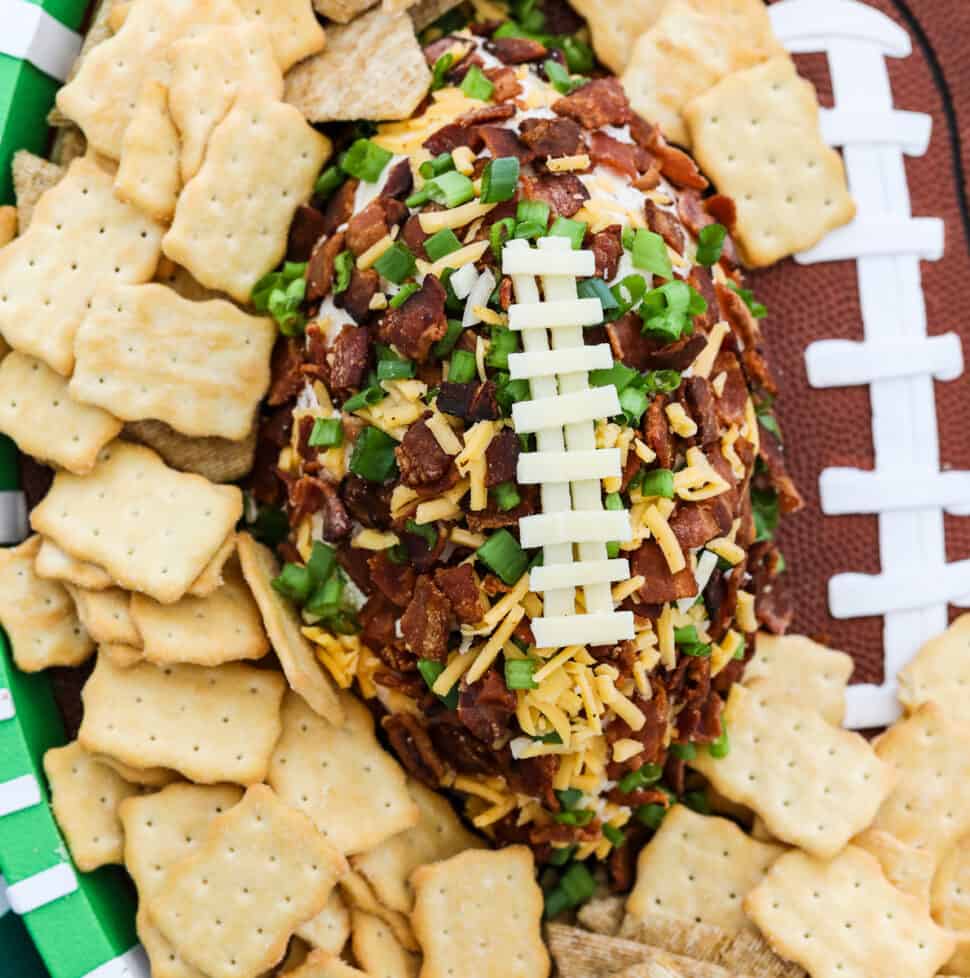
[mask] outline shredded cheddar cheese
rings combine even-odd
[[[643,520],[663,553],[671,573],[676,574],[686,568],[686,560],[676,536],[671,528],[667,519],[656,505],[651,505],[644,511]]]
[[[583,153],[570,156],[556,157],[549,157],[546,162],[546,166],[549,171],[554,173],[569,172],[588,169],[591,164],[590,158],[588,154]]]
[[[698,429],[696,423],[687,414],[684,408],[681,404],[675,402],[667,405],[665,411],[667,417],[671,428],[678,436],[685,438],[690,438],[696,435]]]
[[[708,334],[706,347],[698,354],[691,366],[693,376],[708,378],[725,337],[730,332],[730,328],[726,321],[721,320],[714,325]]]

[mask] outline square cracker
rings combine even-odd
[[[143,649],[121,643],[102,643],[98,649],[98,654],[105,656],[118,668],[126,669],[144,660]]]
[[[249,474],[254,464],[258,428],[254,424],[244,439],[237,441],[215,437],[198,438],[184,435],[163,422],[154,419],[126,423],[123,435],[126,439],[140,443],[156,451],[169,466],[182,471],[200,475],[214,483],[235,482]]]
[[[97,754],[96,759],[117,772],[128,782],[137,785],[154,788],[162,788],[181,779],[178,773],[165,768],[143,768],[126,764],[107,754]]]
[[[212,667],[230,661],[261,658],[270,649],[258,608],[243,578],[236,560],[226,566],[224,584],[205,598],[187,595],[174,604],[163,605],[144,595],[132,594],[130,605],[131,620],[141,641],[146,659],[158,665],[183,662]]]
[[[37,203],[44,194],[61,180],[66,172],[66,168],[62,166],[24,150],[19,150],[14,155],[11,169],[17,208],[17,223],[20,236],[26,232],[31,222]]]
[[[320,950],[314,950],[300,967],[289,973],[290,978],[374,978],[343,961],[339,957]]]
[[[619,62],[630,52],[630,38],[639,34],[627,64],[616,68],[624,71],[622,81],[634,110],[652,123],[659,124],[666,137],[674,142],[689,146],[689,136],[682,114],[683,107],[693,98],[704,93],[727,75],[759,63],[785,51],[773,34],[767,10],[762,0],[672,0],[663,7],[656,22],[643,33],[638,30],[627,33],[627,18],[637,7],[636,3],[627,5],[627,15],[616,15],[613,5],[599,5],[597,20],[613,19],[613,26],[594,31],[594,45],[598,34],[601,48],[607,37],[612,61]]]
[[[121,432],[122,422],[105,410],[77,401],[69,392],[67,379],[38,359],[13,350],[0,361],[0,431],[14,440],[23,452],[81,475],[91,471],[100,450]]]
[[[51,790],[51,802],[56,820],[67,841],[74,864],[84,873],[104,865],[123,862],[123,830],[117,809],[123,800],[139,793],[139,789],[122,778],[119,774],[90,755],[75,741],[63,747],[50,749],[44,756],[44,768]]]
[[[169,106],[181,140],[181,152],[178,160],[182,179],[187,182],[199,171],[212,130],[225,116],[237,97],[262,95],[281,100],[283,93],[283,76],[275,59],[270,36],[259,23],[249,22],[233,26],[208,28],[196,36],[175,42],[170,51],[171,72]]]
[[[966,706],[967,688],[970,684],[970,613],[958,617],[943,634],[925,643],[914,658],[905,665],[898,675],[900,701],[907,712],[912,712],[922,704],[931,700],[953,715],[959,715]]]
[[[74,362],[73,339],[91,298],[107,285],[148,281],[153,276],[159,255],[162,226],[114,196],[112,176],[87,156],[73,161],[63,179],[43,195],[37,205],[28,230],[0,251],[0,331],[12,348],[41,359],[60,374],[70,375]]]
[[[572,0],[571,5],[588,23],[593,47],[598,59],[617,75],[621,74],[629,62],[636,40],[656,24],[669,0],[611,0]]]
[[[913,896],[927,906],[930,900],[930,888],[936,868],[936,860],[929,852],[907,845],[888,833],[878,829],[867,829],[852,840],[853,845],[863,849],[876,858],[886,877],[896,888]]]
[[[424,955],[423,975],[427,978],[444,978],[449,975],[474,975],[478,978],[545,978],[549,973],[549,956],[542,940],[540,927],[543,908],[543,895],[536,881],[532,851],[522,845],[496,850],[471,850],[444,861],[418,868],[411,879],[415,892],[415,908],[411,919]]]
[[[321,911],[347,864],[341,855],[327,843],[307,816],[288,807],[266,785],[253,785],[235,808],[213,820],[199,849],[172,867],[157,893],[148,902],[149,913],[157,927],[183,957],[212,978],[249,978],[278,963],[296,926]]]
[[[3,247],[15,238],[17,234],[18,222],[18,217],[16,208],[12,205],[2,205],[0,208],[0,247]]]
[[[253,427],[254,413],[270,382],[269,361],[277,329],[270,318],[246,314],[230,302],[218,299],[199,303],[186,300],[164,285],[152,283],[114,288],[96,296],[79,327],[74,342],[76,362],[69,389],[76,400],[102,408],[125,421],[159,419],[187,436],[215,436],[236,440],[245,438]]]
[[[723,716],[730,734],[730,751],[725,758],[715,758],[703,750],[689,764],[706,775],[717,790],[731,800],[747,805],[760,816],[773,836],[823,858],[834,856],[857,833],[868,826],[893,785],[892,771],[861,736],[832,726],[817,711],[765,695],[756,683],[751,687],[733,686]]]
[[[270,35],[277,60],[283,72],[288,71],[294,64],[322,50],[325,44],[325,35],[313,12],[310,0],[237,0],[237,5],[245,17],[262,24]]]
[[[50,540],[42,539],[35,563],[35,569],[38,576],[47,579],[56,580],[89,590],[103,590],[113,586],[113,580],[104,570],[96,565],[78,561],[62,550]]]
[[[745,895],[762,880],[767,869],[785,851],[782,846],[756,841],[727,819],[700,815],[679,804],[671,808],[657,832],[639,854],[636,881],[627,904],[628,912],[636,917],[667,916],[695,923],[716,926],[733,935],[750,925],[741,907]]]
[[[207,597],[224,584],[225,577],[225,566],[236,551],[237,534],[231,531],[186,593],[195,597]]]
[[[363,852],[416,824],[420,812],[408,792],[404,772],[376,739],[373,718],[366,706],[349,693],[340,695],[344,721],[338,726],[318,716],[299,695],[290,690],[284,700],[282,710],[283,731],[273,753],[267,780],[283,800],[312,817],[325,838],[343,854]]]
[[[964,837],[946,853],[933,879],[930,901],[932,915],[939,924],[954,933],[957,940],[957,947],[943,970],[948,974],[970,976],[970,837]]]
[[[272,582],[280,573],[279,565],[271,550],[246,533],[240,533],[236,541],[243,573],[259,607],[270,642],[280,661],[289,683],[311,707],[314,711],[335,725],[340,725],[344,719],[342,706],[329,675],[317,659],[310,644],[302,633],[299,616],[293,605],[280,595],[272,586]]]
[[[363,876],[352,869],[340,879],[340,889],[347,905],[352,910],[359,910],[376,917],[389,926],[402,946],[409,950],[416,951],[420,950],[409,919],[406,915],[385,906],[378,900],[371,886]]]
[[[71,585],[66,585],[75,603],[80,620],[94,641],[99,644],[119,644],[138,648],[141,644],[141,638],[129,612],[129,593],[119,588],[110,588],[97,591],[90,591]]]
[[[344,24],[348,23],[361,14],[375,5],[379,0],[313,0],[313,7],[316,12],[327,19]],[[406,3],[402,10],[411,3]]]
[[[59,471],[47,495],[31,514],[31,525],[77,559],[100,566],[125,588],[144,592],[160,601],[171,603],[183,596],[221,547],[242,513],[242,496],[239,488],[214,485],[198,476],[179,473],[169,468],[148,448],[117,441],[103,450],[92,474],[82,477]]]
[[[286,685],[280,674],[234,663],[214,669],[187,665],[160,668],[144,662],[122,670],[104,657],[100,657],[81,694],[85,712],[77,739],[90,752],[108,754],[132,766],[170,768],[199,783],[233,782],[246,785],[263,780],[280,730],[279,706]]]
[[[367,974],[379,978],[418,978],[421,961],[421,957],[403,947],[390,927],[377,917],[355,909],[352,914],[352,946],[355,959]]]
[[[745,685],[758,680],[760,690],[772,696],[787,697],[805,706],[815,707],[832,725],[841,726],[845,710],[845,690],[853,669],[853,660],[845,653],[829,649],[805,636],[795,635],[776,636],[765,632],[758,632],[756,639],[755,653],[743,672]]]
[[[165,255],[188,270],[203,285],[226,292],[240,303],[249,303],[254,284],[284,258],[290,222],[298,206],[310,197],[316,179],[332,148],[328,138],[312,129],[294,107],[262,97],[241,97],[213,131],[202,167],[184,188],[177,206],[174,221],[162,244]]]
[[[931,978],[952,953],[954,940],[932,921],[927,908],[889,884],[873,856],[851,845],[829,862],[795,851],[783,855],[769,871],[764,880],[745,900],[745,909],[777,952],[803,966],[816,978]]]
[[[377,7],[348,24],[329,28],[327,49],[297,66],[286,78],[286,100],[297,107],[310,121],[317,122],[361,119],[380,120],[407,119],[429,91],[431,74],[407,13],[391,15]],[[341,78],[341,85],[334,85],[333,78]]]
[[[172,218],[181,184],[179,169],[179,135],[169,109],[169,90],[159,81],[147,80],[138,96],[134,111],[124,133],[120,160],[114,183],[115,194],[121,200],[129,203],[158,221],[167,222]]]
[[[70,595],[60,582],[44,579],[36,575],[35,561],[41,545],[41,538],[35,535],[16,547],[0,549],[0,622],[8,634],[15,663],[24,672],[35,672],[53,666],[74,666],[83,662],[92,654],[94,643],[79,621]]]
[[[938,861],[946,850],[970,830],[970,755],[966,748],[970,734],[970,726],[962,716],[948,714],[935,703],[929,702],[921,705],[907,718],[896,723],[876,740],[875,749],[880,758],[894,769],[896,777],[893,790],[877,813],[872,827],[887,832],[906,844],[928,852]]]
[[[394,910],[407,914],[412,910],[414,897],[409,882],[411,874],[419,866],[446,859],[463,851],[484,846],[483,840],[465,827],[447,799],[413,779],[409,779],[407,784],[409,792],[419,811],[418,820],[414,826],[353,858],[353,867],[365,877],[382,903]]]
[[[125,865],[136,886],[140,904],[136,919],[136,929],[149,957],[153,978],[200,978],[201,973],[182,959],[152,923],[146,911],[146,903],[160,888],[170,867],[198,849],[212,820],[238,803],[244,793],[237,786],[227,785],[202,786],[176,783],[159,792],[133,799],[122,804],[119,811],[125,834]]]
[[[166,80],[166,54],[175,39],[193,35],[208,26],[242,22],[242,15],[232,0],[135,0],[117,33],[92,49],[84,59],[75,77],[58,91],[56,103],[62,113],[80,126],[92,149],[113,160],[121,159],[124,134],[135,111],[139,94],[146,80]]]
[[[831,230],[849,222],[855,213],[840,155],[822,141],[815,90],[809,82],[799,77],[791,59],[785,54],[725,78],[713,88],[689,102],[684,111],[696,160],[721,192],[734,198],[737,209],[736,238],[746,262],[755,266],[766,266],[788,255],[810,248]]]
[[[313,947],[331,954],[340,954],[351,934],[350,913],[338,888],[331,895],[322,911],[296,928],[296,935]]]

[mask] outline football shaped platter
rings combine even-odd
[[[0,428],[13,458],[0,506],[0,620],[0,908],[21,916],[52,978],[754,978],[916,978],[970,973],[970,760],[965,712],[970,656],[970,438],[962,418],[970,221],[965,175],[969,10],[956,0],[381,0],[101,0],[77,27],[57,4],[13,2],[0,44],[18,79],[0,134],[14,196],[0,210]],[[24,133],[51,125],[49,153],[28,153]]]

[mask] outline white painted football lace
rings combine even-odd
[[[883,616],[884,684],[862,684],[849,687],[846,726],[854,729],[890,724],[898,715],[896,675],[925,641],[946,629],[948,602],[970,603],[970,562],[946,563],[943,511],[970,505],[970,473],[941,473],[933,379],[952,379],[963,371],[958,336],[928,337],[919,261],[940,259],[943,249],[943,223],[939,219],[912,217],[903,155],[925,153],[932,118],[924,114],[895,111],[885,57],[906,57],[912,52],[909,35],[886,15],[855,0],[783,0],[768,9],[776,32],[790,52],[825,52],[828,58],[836,107],[823,117],[823,131],[831,143],[842,147],[850,187],[857,206],[856,219],[795,259],[803,263],[857,259],[860,304],[866,341],[860,344],[828,339],[810,346],[806,354],[811,384],[818,387],[866,383],[870,387],[875,470],[827,469],[820,479],[823,513],[878,513],[881,574],[840,573],[829,581],[829,606],[834,617]]]
[[[76,874],[71,864],[63,861],[22,880],[8,885],[7,898],[13,911],[19,915],[24,915],[74,892],[79,888]]]
[[[82,39],[78,33],[69,29],[48,13],[38,4],[20,0],[0,0],[0,52],[16,59],[27,61],[46,74],[61,82],[65,80],[80,51]]]
[[[82,977],[84,978],[151,978],[151,968],[146,954],[141,944],[137,944],[122,954],[99,966]]]
[[[16,716],[16,709],[11,690],[0,686],[0,721],[12,719]]]
[[[38,805],[42,802],[42,793],[36,778],[31,774],[27,774],[0,783],[0,818]]]
[[[520,520],[520,539],[524,547],[543,547],[543,565],[530,571],[530,589],[543,594],[544,615],[530,622],[536,645],[543,649],[575,644],[607,644],[633,638],[633,614],[614,610],[610,584],[630,577],[627,559],[608,559],[606,542],[629,539],[632,534],[627,511],[604,511],[601,479],[622,475],[618,449],[596,449],[594,420],[621,413],[615,386],[590,387],[588,371],[614,365],[608,344],[585,347],[582,329],[602,321],[602,308],[598,299],[578,299],[576,277],[595,274],[595,258],[591,251],[573,251],[565,238],[540,238],[533,250],[525,240],[509,241],[502,250],[503,272],[511,276],[517,301],[509,309],[509,328],[521,331],[524,353],[510,355],[510,375],[529,381],[532,399],[513,405],[513,425],[517,433],[535,434],[537,451],[520,454],[516,476],[521,484],[539,484],[543,512]],[[576,614],[577,588],[583,589],[586,614]]]

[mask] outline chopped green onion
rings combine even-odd
[[[366,182],[375,183],[394,154],[368,139],[357,139],[340,159],[340,167],[346,173]]]
[[[744,659],[746,648],[746,642],[743,636],[738,646],[735,650],[731,658],[739,661]]]
[[[643,330],[672,342],[678,340],[687,328],[692,288],[687,283],[680,280],[673,280],[649,292],[644,298],[640,312],[644,321]]]
[[[389,359],[385,360],[380,360],[377,365],[377,376],[379,380],[389,380],[409,378],[413,377],[415,373],[415,366],[413,362],[401,359]]]
[[[394,450],[397,444],[394,439],[376,427],[369,426],[362,431],[355,442],[348,466],[351,472],[369,481],[382,483],[397,473],[397,465]]]
[[[505,685],[510,690],[537,689],[538,685],[533,678],[533,674],[537,665],[537,660],[529,658],[520,660],[506,659],[504,665]]]
[[[566,789],[558,790],[555,793],[563,809],[567,810],[571,810],[575,808],[583,798],[583,791],[576,788],[570,788]]]
[[[431,524],[419,524],[414,519],[408,518],[405,525],[406,532],[421,537],[429,550],[433,549],[437,543],[438,539],[438,530]]]
[[[557,216],[548,232],[552,236],[566,237],[570,242],[573,250],[581,249],[588,226],[585,222],[575,221],[561,216]]]
[[[449,51],[437,58],[432,69],[432,79],[430,90],[435,91],[445,86],[446,82],[446,76],[453,66],[455,62],[455,58],[454,54],[450,52]]]
[[[622,393],[639,376],[639,372],[618,361],[611,367],[593,370],[589,372],[589,381],[594,386],[615,386],[618,393]]]
[[[727,756],[730,751],[730,744],[728,730],[726,725],[722,719],[722,732],[715,740],[708,744],[708,751],[711,756],[717,759],[721,759]]]
[[[698,264],[710,267],[716,263],[720,258],[726,234],[726,228],[718,223],[713,223],[702,228],[699,233],[696,257]]]
[[[573,36],[564,36],[561,40],[561,49],[565,56],[568,68],[572,73],[583,74],[591,72],[595,65],[595,57],[591,47]]]
[[[625,277],[610,289],[616,301],[616,307],[611,318],[618,318],[637,306],[646,292],[646,282],[642,275],[631,274]]]
[[[518,542],[507,529],[501,529],[489,537],[476,551],[476,556],[507,585],[514,585],[524,573],[528,564],[527,555]]]
[[[557,813],[554,816],[555,821],[560,824],[575,826],[584,826],[589,824],[592,820],[595,814],[594,810],[588,809],[577,810]]]
[[[759,410],[756,413],[757,418],[761,425],[772,434],[780,441],[783,440],[781,430],[777,420],[773,413],[767,410]]]
[[[610,559],[615,559],[619,556],[620,550],[620,545],[619,541],[610,541],[606,543],[607,555]]]
[[[440,359],[448,355],[454,347],[463,329],[461,321],[449,318],[446,334],[432,346],[432,354]]]
[[[646,497],[660,497],[670,499],[674,499],[674,483],[672,470],[666,469],[656,469],[645,473],[641,481],[640,488],[641,494]]]
[[[544,906],[543,915],[545,919],[552,919],[568,909],[572,906],[569,896],[566,893],[561,887],[557,886],[544,893]],[[560,850],[553,850],[557,852]]]
[[[455,168],[453,156],[450,152],[443,152],[433,159],[425,161],[420,165],[419,170],[420,175],[426,180],[430,179]]]
[[[309,436],[308,442],[311,447],[332,447],[341,445],[343,441],[343,428],[339,418],[317,418]]]
[[[740,287],[736,283],[729,281],[728,286],[741,297],[754,317],[759,319],[764,318],[767,314],[767,309],[765,305],[756,301],[753,291]]]
[[[329,579],[336,568],[336,552],[333,547],[320,541],[314,541],[309,559],[307,563],[307,568],[314,582],[320,584]]]
[[[513,403],[530,399],[530,389],[529,382],[523,379],[511,380],[507,373],[503,371],[496,374],[495,379],[497,389],[496,396],[499,405],[505,415],[510,415]]]
[[[622,830],[608,824],[604,824],[601,830],[604,837],[616,848],[621,847],[626,842],[626,837]]]
[[[644,389],[647,394],[670,393],[677,389],[681,382],[681,375],[679,371],[673,370],[654,370],[644,374]]]
[[[491,227],[489,233],[491,250],[497,262],[501,259],[502,249],[506,241],[514,235],[516,225],[514,218],[504,218],[494,223]]]
[[[420,207],[431,199],[430,189],[427,182],[422,188],[413,193],[405,199],[405,205],[412,209]]]
[[[306,611],[313,615],[324,617],[330,617],[339,611],[344,585],[343,580],[339,574],[334,574],[322,584],[316,588],[304,606]]]
[[[498,508],[501,512],[506,512],[514,508],[519,505],[521,501],[521,497],[514,482],[509,481],[490,488]]]
[[[469,350],[455,350],[452,354],[449,366],[447,378],[449,382],[458,383],[467,383],[473,380],[477,373],[476,357]]]
[[[286,336],[293,336],[303,331],[305,324],[305,318],[300,311],[300,307],[305,297],[306,287],[306,280],[302,277],[292,279],[284,289],[275,288],[270,293],[267,305],[267,309],[279,326],[281,333]]]
[[[426,239],[424,243],[425,250],[431,261],[435,261],[459,250],[462,246],[452,230],[446,228]]]
[[[367,386],[344,402],[342,408],[344,412],[350,413],[376,404],[386,396],[386,392],[383,389],[376,381],[375,375],[375,383]]]
[[[275,547],[287,537],[289,532],[289,522],[284,512],[279,508],[272,506],[263,506],[259,510],[255,520],[250,526],[251,534],[261,542],[271,547]]]
[[[549,865],[558,866],[562,866],[569,862],[578,847],[575,845],[571,845],[554,848],[547,862]]]
[[[321,200],[326,200],[342,185],[345,179],[345,175],[337,165],[331,165],[323,170],[317,179],[314,189],[315,196]]]
[[[519,350],[519,339],[517,333],[507,328],[499,326],[493,328],[491,332],[491,344],[485,360],[486,364],[503,370],[508,368],[508,355]]]
[[[698,658],[705,658],[710,656],[712,650],[711,645],[699,642],[695,644],[687,644],[680,646],[680,651],[686,655]]]
[[[622,498],[618,492],[614,492],[607,495],[604,502],[605,509],[609,511],[618,511],[624,509]]]
[[[639,388],[630,385],[619,396],[620,405],[627,424],[634,427],[638,426],[643,415],[646,411],[649,403],[646,394]]]
[[[474,187],[472,181],[466,176],[456,171],[448,171],[427,182],[422,190],[426,190],[433,201],[448,208],[453,208],[469,201],[474,197]]]
[[[293,563],[285,563],[279,576],[272,581],[273,588],[282,595],[302,605],[307,599],[313,585],[313,580],[307,567]]]
[[[697,813],[703,815],[711,815],[711,808],[705,791],[691,791],[684,794],[682,800],[683,804]]]
[[[543,63],[546,75],[552,85],[560,94],[568,95],[588,82],[588,78],[580,76],[572,77],[568,69],[552,59],[548,59]]]
[[[400,284],[416,272],[416,259],[405,243],[396,240],[377,260],[373,266],[383,278],[396,284]]]
[[[517,157],[500,157],[491,160],[486,165],[482,173],[481,189],[479,198],[482,203],[495,203],[509,200],[514,197],[520,173],[520,164]]]
[[[658,803],[650,804],[639,806],[636,811],[635,816],[643,825],[655,831],[659,828],[667,812],[666,806]]]
[[[670,751],[675,757],[686,761],[695,759],[697,755],[696,746],[692,743],[674,743],[670,745]]]
[[[518,223],[515,228],[514,237],[517,239],[530,240],[545,235],[547,230],[545,225],[538,222],[529,220]]]
[[[562,737],[555,731],[551,731],[551,732],[531,738],[537,742],[549,744],[562,744]]]
[[[680,627],[674,629],[675,644],[695,644],[699,641],[696,626],[692,625]]]
[[[410,282],[404,284],[395,295],[390,298],[388,304],[390,308],[395,309],[401,306],[413,295],[421,289],[415,282]]]
[[[335,273],[333,291],[335,295],[341,293],[347,289],[350,283],[351,278],[355,263],[354,255],[349,251],[344,251],[337,255],[334,261],[334,271]]]
[[[494,91],[494,84],[488,79],[477,65],[471,65],[460,86],[463,93],[469,98],[487,101],[491,98]]]
[[[559,885],[570,899],[573,906],[578,906],[591,898],[596,891],[596,881],[584,864],[580,863],[573,863],[564,873]]]
[[[638,228],[635,233],[632,244],[632,260],[634,267],[648,271],[652,274],[667,279],[673,279],[673,272],[666,244],[661,236],[656,233],[643,228]]]
[[[580,298],[598,298],[601,303],[604,313],[617,309],[619,305],[617,298],[605,281],[599,278],[590,278],[579,281],[577,291]]]
[[[426,659],[419,659],[417,663],[418,670],[429,689],[433,689],[434,684],[445,668],[445,664],[436,660]],[[457,707],[459,693],[457,684],[444,696],[439,696],[440,701],[453,710]]]
[[[548,204],[543,201],[531,200],[523,200],[518,202],[516,214],[516,218],[517,222],[534,222],[542,225],[544,229],[548,226],[548,222],[550,214],[550,208]]]
[[[624,775],[617,785],[622,793],[628,793],[638,790],[643,787],[655,784],[662,776],[662,767],[654,763],[646,763],[639,768]]]

